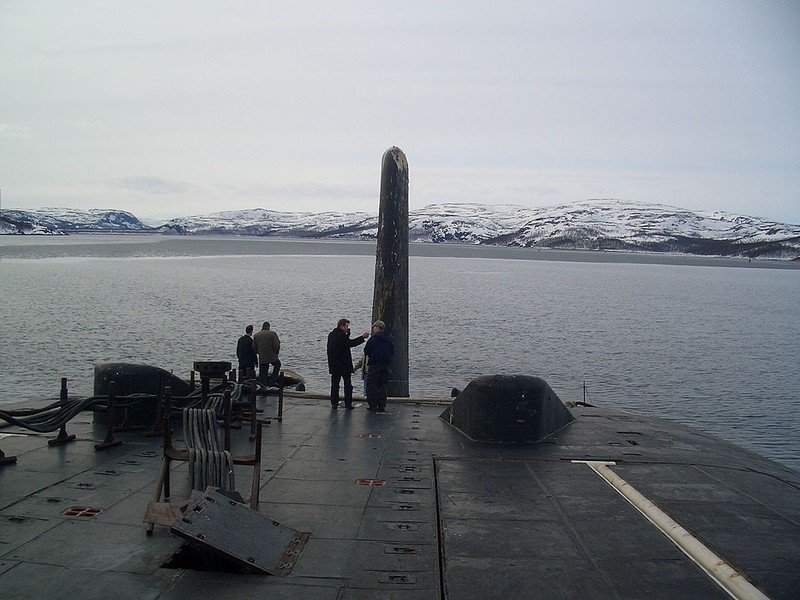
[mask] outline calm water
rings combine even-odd
[[[509,249],[418,246],[411,259],[410,366],[412,395],[448,395],[452,386],[463,388],[473,377],[493,373],[522,373],[543,376],[564,400],[580,399],[585,380],[591,402],[606,407],[656,415],[691,424],[800,470],[800,410],[798,384],[800,357],[800,272],[797,268],[748,268],[744,261],[549,252]],[[235,360],[235,345],[246,324],[270,320],[281,337],[283,365],[305,375],[310,391],[326,390],[325,338],[341,315],[351,318],[355,333],[369,329],[375,249],[372,244],[252,240],[72,236],[68,238],[0,238],[0,343],[0,404],[55,396],[62,376],[69,377],[71,394],[90,394],[95,362],[125,361],[155,364],[186,377],[194,360]]]

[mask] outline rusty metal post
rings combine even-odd
[[[156,398],[156,413],[152,429],[145,431],[143,435],[146,437],[156,437],[163,434],[163,426],[162,422],[163,418],[163,409],[162,407],[165,387],[163,385],[160,388]]]
[[[408,222],[408,195],[409,173],[407,160],[403,152],[397,147],[392,147],[385,152],[382,159],[380,197],[372,320],[384,320],[387,330],[393,338],[395,350],[390,366],[390,378],[388,384],[388,396],[409,397],[408,324],[408,261],[409,245]]]
[[[201,394],[204,404],[207,400],[210,392],[210,376],[205,373],[201,373]]]
[[[257,380],[251,380],[248,401],[249,399],[250,423],[250,442],[254,439],[256,435],[257,407]]]
[[[278,409],[277,420],[282,423],[282,418],[284,399],[284,375],[282,371],[279,374],[278,404]]]
[[[168,501],[170,497],[170,459],[167,452],[172,448],[171,435],[171,387],[167,385],[164,389],[163,412],[162,418],[163,420],[163,434],[164,454],[161,478],[159,490],[163,487],[165,501]]]
[[[254,453],[254,470],[251,489],[250,507],[254,510],[258,511],[258,506],[260,487],[260,477],[262,453],[262,422],[258,421],[256,428],[256,437]]]
[[[232,409],[231,394],[230,390],[226,389],[223,394],[224,424],[224,449],[229,452],[231,448],[231,427]]]
[[[119,432],[134,431],[145,429],[143,425],[129,425],[130,415],[130,407],[126,406],[123,410],[123,415],[122,422],[117,426],[115,426],[115,431]],[[119,386],[118,392],[120,396],[127,396],[133,394],[133,376],[129,373],[124,373],[123,378],[124,386]]]
[[[76,435],[72,434],[67,434],[66,427],[66,423],[61,425],[57,438],[48,440],[48,446],[53,447],[60,445],[76,440]],[[68,397],[67,377],[61,378],[60,400],[63,406]]]
[[[122,439],[115,439],[113,435],[115,413],[116,381],[110,381],[108,385],[107,423],[106,432],[106,436],[103,442],[95,445],[95,450],[98,451],[104,450],[108,448],[118,446],[122,444]]]
[[[161,468],[154,498],[154,503],[160,503],[163,490],[166,502],[169,502],[169,481],[170,459],[168,453],[168,449],[171,445],[170,434],[170,422],[169,418],[171,407],[171,390],[170,386],[165,386],[159,396],[159,403],[163,402],[163,409],[160,405],[160,413],[162,421],[162,430],[164,446]],[[155,523],[149,522],[145,532],[148,536],[153,534]]]

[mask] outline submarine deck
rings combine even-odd
[[[98,453],[93,446],[105,436],[88,413],[79,414],[67,427],[79,439],[64,446],[48,448],[47,437],[13,428],[0,429],[0,450],[17,457],[17,464],[0,468],[0,589],[4,598],[182,598],[199,595],[215,598],[392,599],[545,598],[730,598],[709,575],[584,461],[613,461],[610,469],[703,543],[770,598],[800,598],[800,473],[696,430],[667,421],[587,407],[572,408],[576,421],[539,444],[505,445],[474,443],[437,417],[444,407],[422,404],[390,404],[386,415],[367,413],[365,403],[350,411],[331,411],[326,400],[288,399],[285,403],[283,421],[264,426],[259,513],[311,535],[289,575],[279,576],[206,571],[166,566],[185,541],[160,526],[148,537],[141,519],[154,493],[161,461],[161,440],[136,433],[114,434],[125,443]],[[174,463],[172,500],[188,497],[186,463]],[[64,509],[75,504],[102,509],[95,517],[63,516]],[[236,467],[237,488],[247,497],[253,468]],[[253,452],[244,429],[234,432],[234,454]],[[266,414],[274,413],[274,399],[260,400]]]

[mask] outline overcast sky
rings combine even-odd
[[[699,210],[723,210],[800,224],[800,4],[797,0],[585,1],[462,1],[348,2],[303,0],[251,2],[164,1],[0,0],[0,181],[3,208],[120,208],[142,217],[188,215],[244,208],[377,212],[381,153],[398,145],[409,159],[411,209],[444,202],[508,203],[531,207],[602,198],[661,203]]]

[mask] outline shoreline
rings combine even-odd
[[[0,235],[0,255],[4,259],[60,258],[69,257],[114,258],[120,256],[112,251],[115,245],[133,246],[141,245],[146,258],[294,255],[335,255],[374,256],[375,240],[355,240],[213,235],[191,236],[168,236],[163,234],[134,232],[118,233],[97,232],[58,236]],[[765,258],[751,259],[741,257],[606,250],[562,249],[421,242],[410,242],[410,256],[416,258],[474,258],[512,260],[536,260],[610,264],[617,263],[777,269],[800,269],[800,260]],[[159,253],[152,253],[158,247]]]

